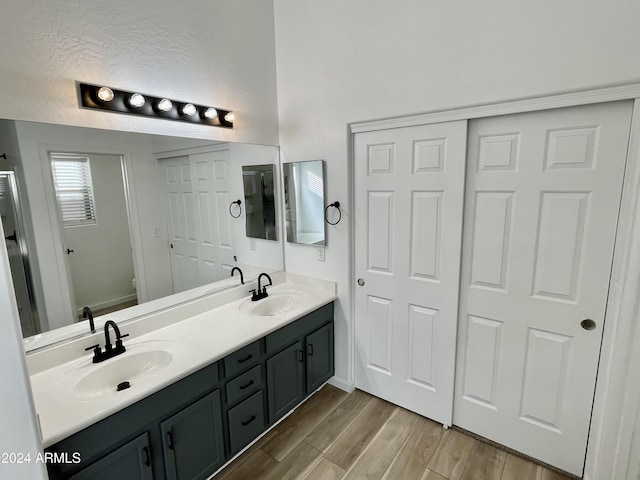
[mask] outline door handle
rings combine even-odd
[[[364,286],[365,284],[365,280],[363,278],[359,278],[357,281],[358,285],[360,286]]]
[[[596,323],[591,319],[585,319],[580,322],[581,327],[586,330],[592,330],[596,328]]]
[[[14,234],[5,237],[5,240],[9,240],[10,241],[12,240],[17,243],[17,237],[15,229],[13,233]]]
[[[66,248],[68,249],[66,250],[68,255],[73,254],[75,253],[73,249]]]

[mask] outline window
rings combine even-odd
[[[91,179],[90,165],[88,157],[52,154],[51,160],[54,183],[59,207],[63,222],[65,227],[95,224],[95,204]]]

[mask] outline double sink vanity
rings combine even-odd
[[[276,274],[266,296],[255,301],[248,292],[255,284],[241,286],[151,314],[118,326],[108,325],[91,335],[28,356],[33,392],[45,450],[66,461],[48,465],[50,479],[90,479],[113,478],[140,479],[206,479],[333,376],[333,302],[336,298],[334,283],[286,273]],[[104,359],[105,332],[110,332],[110,341],[119,341],[125,350]]]

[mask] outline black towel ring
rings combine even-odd
[[[239,218],[241,214],[241,203],[242,203],[240,199],[237,200],[232,202],[231,203],[229,206],[229,211],[230,215],[234,218]],[[238,215],[234,215],[232,212],[232,206],[235,204],[239,205],[238,206]]]
[[[337,201],[331,204],[330,204],[325,207],[324,215],[325,219],[326,222],[331,225],[335,225],[339,223],[341,219],[342,215],[342,213],[340,207],[340,203],[341,202]],[[338,210],[339,214],[338,220],[336,222],[332,222],[328,220],[327,216],[327,212],[330,207],[334,207]]]

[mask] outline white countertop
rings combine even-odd
[[[109,416],[237,350],[242,347],[335,300],[335,283],[288,274],[284,282],[267,289],[274,295],[288,291],[302,292],[308,299],[283,314],[270,316],[260,316],[247,313],[247,296],[157,329],[122,340],[128,349],[124,354],[97,364],[91,363],[92,353],[84,352],[75,358],[47,369],[37,369],[31,376],[32,389],[42,432],[43,447],[47,447]],[[149,382],[138,386],[133,381],[130,388],[116,393],[88,399],[79,399],[70,394],[70,385],[79,377],[92,370],[137,352],[155,349],[170,351],[173,357],[170,365]],[[121,334],[130,333],[127,324],[121,327]]]

